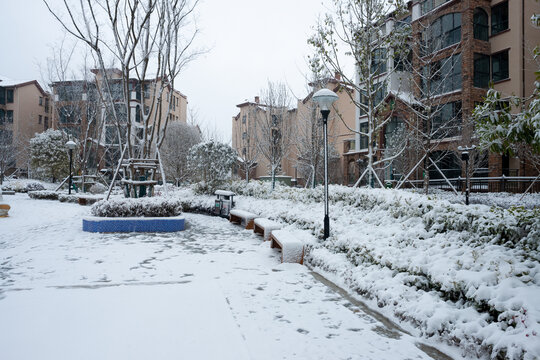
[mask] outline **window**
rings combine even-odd
[[[1,109],[0,110],[0,125],[4,124],[5,120],[5,110]]]
[[[14,101],[14,91],[13,89],[10,89],[6,90],[6,102],[9,103],[13,103]]]
[[[492,55],[492,78],[494,82],[510,78],[509,77],[509,68],[508,51],[505,51]]]
[[[138,104],[135,108],[135,121],[138,123],[140,123],[142,118],[141,113],[141,108]]]
[[[150,98],[150,88],[149,84],[144,84],[144,88],[143,86],[144,92],[144,98]]]
[[[386,49],[376,49],[372,52],[371,65],[371,73],[377,74],[381,74],[387,71],[386,64]]]
[[[462,106],[461,101],[447,103],[441,106],[435,111],[432,122],[431,131],[432,137],[436,139],[440,139],[457,136],[461,134],[462,116]]]
[[[492,35],[494,35],[508,29],[508,2],[504,2],[495,6],[491,10],[491,29]]]
[[[457,54],[439,61],[433,62],[430,66],[426,66],[423,70],[424,75],[422,81],[423,96],[428,97],[445,93],[461,89],[462,82],[461,75],[461,54]]]
[[[246,124],[246,115],[243,115],[242,118],[242,124]]]
[[[430,158],[434,161],[447,178],[456,178],[461,175],[461,162],[454,152],[446,151],[435,151],[430,154]],[[442,179],[442,175],[440,173],[434,166],[430,166],[429,170],[429,174],[431,179]]]
[[[384,133],[385,139],[385,144],[386,148],[391,148],[396,146],[400,139],[398,138],[400,130],[404,128],[404,124],[402,120],[395,116],[386,124]]]
[[[42,115],[39,115],[38,118],[38,124],[42,124]]]
[[[7,110],[6,113],[6,119],[7,123],[13,123],[13,119],[14,115],[13,114],[13,110]]]
[[[43,106],[43,97],[39,97],[39,106]]]
[[[10,145],[13,141],[13,132],[10,130],[4,130],[0,129],[0,142]]]
[[[368,147],[368,136],[366,135],[360,135],[360,149],[367,149]],[[367,135],[368,129],[368,123],[366,122],[362,122],[364,123],[360,123],[360,132],[362,133],[366,133]]]
[[[474,53],[474,78],[473,83],[475,87],[484,88],[488,88],[490,79],[490,57],[489,55]]]
[[[427,47],[428,51],[433,52],[457,43],[461,42],[461,13],[451,13],[442,16],[432,22],[426,33]]]
[[[422,15],[423,14],[425,14],[437,7],[451,0],[424,0],[421,4]]]
[[[485,41],[489,41],[489,35],[488,16],[486,12],[481,8],[476,8],[474,12],[473,19],[474,34],[474,38]]]
[[[242,138],[244,141],[247,137],[247,132],[244,131],[242,134]]]
[[[408,51],[404,49],[400,50],[395,49],[394,54],[394,67],[395,71],[411,71],[412,67],[412,51]]]
[[[58,110],[58,120],[60,124],[70,124],[81,123],[81,117],[80,108],[71,106],[67,105],[69,106],[60,107]]]
[[[49,119],[48,117],[44,117],[44,126],[45,130],[49,128]]]
[[[348,183],[350,184],[354,184],[355,182],[355,164],[354,160],[350,160],[347,167],[348,175]]]
[[[5,104],[5,94],[6,92],[5,88],[1,87],[0,88],[0,104]]]

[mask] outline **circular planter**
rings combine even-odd
[[[127,217],[123,218],[103,217],[87,217],[83,218],[83,231],[90,232],[108,233],[121,232],[173,232],[185,230],[185,220],[183,216],[177,216],[175,217]]]

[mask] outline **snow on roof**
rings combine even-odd
[[[2,75],[0,75],[0,86],[14,86],[30,82],[33,80],[15,80]]]

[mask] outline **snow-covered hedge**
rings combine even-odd
[[[318,244],[310,244],[306,258],[307,263],[333,280],[368,299],[386,313],[414,325],[425,337],[435,337],[460,346],[468,356],[485,356],[513,359],[529,359],[540,358],[540,228],[540,210],[516,207],[505,209],[480,205],[468,206],[405,191],[374,189],[356,189],[339,186],[330,186],[331,238],[322,242],[323,189],[298,189],[279,186],[272,192],[268,183],[253,182],[234,182],[227,188],[240,195],[235,199],[239,208],[310,231],[321,239]],[[201,197],[183,190],[182,197],[185,202],[210,201],[212,197]]]
[[[78,196],[75,194],[59,194],[58,196],[58,200],[61,202],[76,203],[78,203]]]
[[[102,217],[165,217],[176,216],[182,213],[182,203],[177,199],[172,199],[160,197],[143,197],[145,198],[129,199],[121,198],[117,199],[103,200],[99,201],[92,206],[91,211],[92,215]]]
[[[108,189],[106,186],[100,183],[95,183],[90,187],[89,192],[92,194],[101,194],[105,193]]]
[[[32,191],[36,191],[45,190],[43,184],[37,181],[29,180],[13,180],[6,183],[1,187],[5,190],[11,190],[20,193],[26,193]]]
[[[30,191],[28,192],[28,196],[33,199],[57,200],[58,200],[59,195],[57,192],[45,190],[39,190],[37,191]]]

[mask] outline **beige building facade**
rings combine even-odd
[[[5,145],[12,145],[16,155],[6,167],[6,175],[18,171],[20,175],[24,176],[28,174],[29,162],[29,141],[37,133],[43,132],[51,126],[51,115],[50,96],[40,85],[36,80],[28,81],[19,81],[0,76],[0,137]]]

